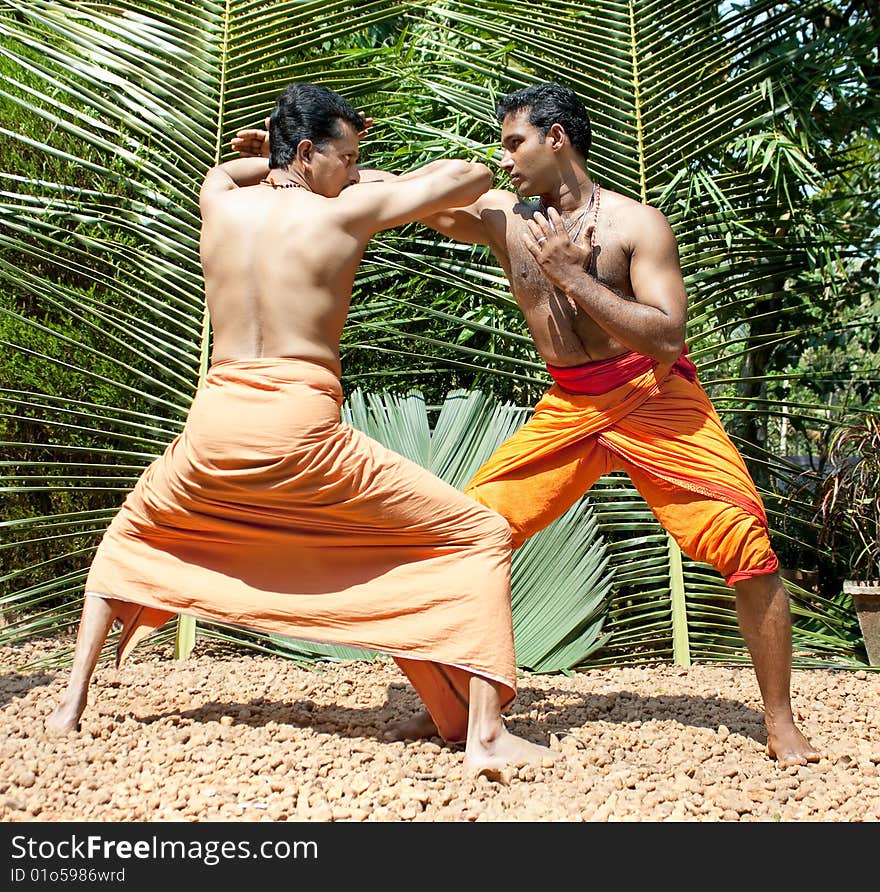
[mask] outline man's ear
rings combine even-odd
[[[297,146],[296,155],[298,160],[303,163],[310,164],[316,150],[313,142],[308,139],[301,139]]]
[[[559,150],[564,146],[567,139],[567,135],[562,125],[558,123],[554,123],[548,130],[547,135],[551,143],[551,147],[555,150]]]

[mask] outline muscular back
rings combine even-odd
[[[318,362],[339,375],[338,341],[348,312],[352,284],[368,238],[353,232],[347,215],[333,205],[340,200],[313,194],[303,189],[274,189],[263,184],[221,192],[204,211],[200,248],[205,282],[205,294],[214,332],[212,361],[270,356],[299,358]]]
[[[238,186],[229,171],[254,159],[244,159],[216,167],[205,177],[200,196],[202,223],[200,246],[206,297],[214,335],[212,362],[263,357],[289,357],[318,362],[339,375],[339,340],[349,309],[353,281],[367,242],[373,234],[464,201],[471,202],[491,184],[491,174],[487,166],[453,159],[434,162],[393,181],[353,184],[332,198],[301,188],[276,188],[263,184]]]

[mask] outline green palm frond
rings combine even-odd
[[[593,4],[500,2],[448,3],[412,15],[411,51],[398,77],[417,102],[410,116],[394,120],[395,131],[421,161],[453,150],[468,157],[498,158],[495,98],[506,91],[549,78],[571,85],[584,97],[595,125],[590,171],[605,185],[663,209],[677,233],[691,308],[687,339],[705,385],[743,453],[772,512],[784,513],[788,498],[783,443],[810,454],[814,429],[823,439],[848,407],[856,409],[874,400],[880,371],[876,340],[878,269],[878,230],[853,221],[876,219],[876,213],[841,213],[842,206],[868,208],[849,172],[864,137],[821,131],[816,103],[838,103],[844,115],[856,88],[846,62],[833,59],[835,35],[812,24],[828,12],[820,3],[781,4],[768,0],[737,4],[598,1]],[[404,358],[393,374],[400,386],[418,381],[403,370],[417,320],[432,326],[431,350],[420,342],[417,349],[462,386],[490,387],[523,403],[534,402],[542,388],[539,358],[517,341],[469,328],[480,308],[493,307],[498,323],[520,337],[528,334],[502,304],[509,291],[492,256],[478,248],[467,259],[468,271],[446,289],[439,278],[450,273],[443,240],[433,250],[422,245],[402,262],[423,283],[426,260],[435,266],[437,283],[425,296],[422,316],[396,314],[394,288],[384,292],[391,305],[383,348]],[[855,59],[863,33],[870,45],[870,20],[851,24]],[[356,357],[363,344],[359,330],[352,330],[346,356]],[[814,531],[799,513],[800,535],[815,546]],[[483,370],[475,368],[473,349],[488,344]],[[459,326],[447,325],[431,308],[460,318]],[[411,300],[413,279],[407,279],[403,294]],[[812,460],[821,467],[823,444]],[[817,370],[815,356],[828,357]]]
[[[376,122],[363,147],[365,164],[402,171],[445,154],[497,162],[496,99],[510,89],[547,79],[568,83],[586,99],[596,129],[590,169],[604,185],[662,208],[677,234],[692,308],[687,339],[705,385],[751,466],[781,542],[809,552],[816,540],[809,522],[810,486],[788,453],[808,453],[820,471],[828,430],[842,411],[877,401],[877,157],[864,64],[876,35],[867,13],[853,5],[850,24],[829,20],[818,0],[664,3],[657,0],[422,2],[280,2],[0,0],[0,443],[0,642],[65,628],[75,623],[90,555],[133,480],[179,431],[209,359],[210,333],[199,263],[198,189],[205,170],[229,156],[229,140],[238,128],[261,125],[282,86],[295,78],[322,82],[371,112]],[[416,225],[375,238],[359,271],[341,350],[351,411],[443,477],[462,487],[502,430],[513,430],[546,386],[546,373],[500,269],[487,248],[453,245]],[[556,564],[538,536],[517,554],[515,604],[518,657],[529,668],[651,660],[743,659],[729,590],[712,571],[681,559],[627,479],[614,474],[556,524]],[[836,598],[792,591],[800,659],[847,663],[857,636]],[[429,415],[411,397],[367,396],[390,388],[424,393]],[[530,589],[538,580],[555,607],[540,615]],[[253,647],[276,648],[265,636],[248,639]],[[239,634],[206,624],[204,635]]]
[[[261,121],[283,83],[295,77],[315,78],[329,64],[334,86],[356,96],[390,84],[372,60],[390,49],[370,41],[358,47],[364,30],[400,20],[401,4],[251,4],[136,2],[110,3],[38,2],[0,4],[1,131],[11,147],[0,170],[0,340],[6,352],[0,402],[4,451],[2,490],[5,506],[0,549],[4,638],[62,627],[76,619],[65,603],[81,584],[101,531],[142,470],[180,430],[209,354],[209,322],[202,295],[197,194],[203,173],[228,151],[228,140],[237,127]],[[337,52],[333,59],[310,55],[331,36]]]

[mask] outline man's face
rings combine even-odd
[[[524,109],[506,115],[502,123],[502,145],[503,155],[500,165],[502,169],[508,172],[512,184],[521,196],[526,197],[549,193],[558,184],[558,169],[555,157],[550,141],[543,137],[538,129],[528,122],[529,112]]]
[[[358,160],[360,135],[348,122],[341,121],[339,125],[341,132],[339,137],[327,141],[321,148],[315,145],[311,163],[312,165],[311,176],[313,190],[327,197],[337,197],[345,187],[359,182]]]

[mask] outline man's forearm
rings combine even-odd
[[[449,208],[439,213],[433,212],[415,221],[442,234],[467,244],[485,244],[485,234],[482,228],[474,225],[472,216],[467,214],[467,221],[470,225],[463,226],[454,216],[459,209]],[[443,165],[448,165],[448,159],[439,159],[422,167],[404,174],[397,174],[383,170],[359,168],[360,183],[386,182],[395,180],[410,181],[435,171]]]

